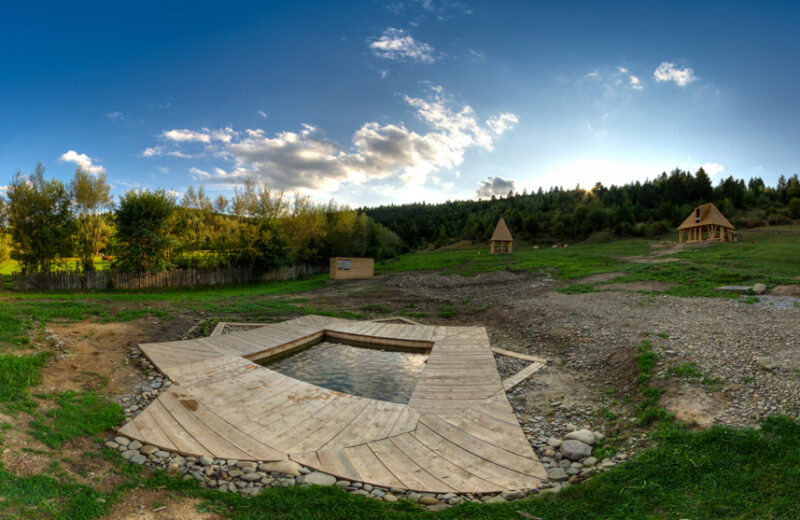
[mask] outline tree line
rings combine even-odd
[[[607,187],[598,181],[590,190],[555,188],[522,194],[510,192],[504,197],[493,197],[489,200],[450,201],[439,204],[416,203],[360,209],[378,223],[397,233],[407,246],[413,248],[445,245],[460,240],[485,241],[489,239],[499,218],[503,216],[515,238],[545,242],[584,239],[598,232],[620,236],[656,236],[673,229],[683,221],[698,204],[713,202],[736,227],[750,227],[789,223],[800,217],[800,184],[797,173],[789,178],[781,175],[775,187],[768,187],[761,178],[752,178],[747,182],[729,177],[721,179],[715,187],[708,175],[702,167],[694,173],[677,169],[647,181]]]
[[[598,182],[591,190],[553,188],[483,200],[451,201],[439,204],[388,205],[355,210],[330,202],[322,205],[303,195],[290,196],[249,179],[228,198],[221,194],[212,200],[202,188],[189,187],[180,200],[163,190],[130,190],[114,202],[105,174],[94,176],[79,168],[69,185],[47,177],[41,164],[28,176],[18,172],[0,200],[0,262],[10,257],[18,261],[23,272],[46,272],[59,268],[92,271],[98,254],[106,255],[111,268],[122,272],[158,271],[175,267],[207,269],[248,265],[262,272],[291,264],[324,265],[330,256],[367,256],[382,260],[411,249],[443,245],[460,240],[488,241],[499,217],[504,216],[515,238],[542,242],[583,239],[599,232],[621,236],[656,236],[675,228],[699,204],[713,201],[737,228],[789,223],[800,217],[800,182],[797,175],[780,177],[775,187],[767,186],[760,177],[747,181],[727,177],[714,186],[702,167],[694,173],[677,169],[647,181],[607,187]],[[77,264],[67,265],[67,259],[77,257]]]
[[[330,256],[370,256],[378,259],[395,256],[404,249],[402,241],[396,234],[366,215],[335,203],[320,204],[301,194],[290,198],[283,193],[250,179],[229,198],[221,195],[212,200],[202,188],[189,187],[180,201],[164,190],[130,190],[114,202],[105,174],[94,176],[79,168],[68,186],[56,179],[46,179],[43,165],[39,164],[31,174],[17,173],[0,201],[0,262],[10,257],[19,262],[21,272],[47,272],[64,268],[90,271],[95,269],[95,256],[104,255],[112,268],[121,272],[154,272],[176,267],[204,269],[251,265],[258,273],[291,264],[324,265]],[[67,259],[76,257],[77,261],[71,265]]]

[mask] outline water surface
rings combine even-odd
[[[262,365],[285,375],[326,388],[349,394],[404,404],[408,402],[427,359],[427,354],[413,353],[361,347],[325,341],[275,361],[265,360]]]

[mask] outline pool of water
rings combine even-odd
[[[325,341],[275,361],[269,359],[259,362],[265,367],[291,377],[326,388],[349,394],[398,403],[408,403],[420,373],[424,367],[428,356],[424,354],[361,347]]]

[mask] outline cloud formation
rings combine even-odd
[[[357,185],[376,180],[396,179],[408,187],[420,187],[428,180],[432,172],[452,169],[463,163],[465,153],[472,148],[491,150],[496,137],[510,130],[518,121],[517,114],[501,113],[481,122],[470,105],[458,104],[439,87],[432,87],[432,93],[426,98],[403,96],[404,101],[415,111],[416,118],[431,130],[419,133],[400,123],[366,122],[351,135],[351,146],[346,147],[326,137],[314,125],[304,124],[299,131],[286,131],[268,136],[263,129],[248,129],[241,133],[229,128],[218,130],[171,130],[163,132],[161,138],[183,146],[202,144],[216,157],[228,161],[228,168],[217,167],[213,170],[194,168],[190,171],[194,177],[210,183],[233,185],[251,177],[266,181],[278,188],[302,191],[334,191],[343,183]],[[151,156],[165,152],[162,146],[145,149],[142,155]],[[437,177],[442,186],[447,184]]]
[[[93,175],[98,175],[106,172],[106,169],[102,166],[93,164],[92,159],[85,154],[80,154],[73,150],[70,150],[60,156],[59,161],[62,162],[70,162],[75,164],[87,172]]]
[[[723,164],[712,162],[705,162],[701,166],[709,176],[709,177],[713,177],[724,172],[725,168]]]
[[[479,182],[479,187],[476,191],[476,198],[490,198],[493,196],[499,197],[506,196],[511,191],[516,191],[516,183],[514,179],[505,179],[498,176],[493,176]]]
[[[654,78],[660,82],[673,82],[679,86],[685,86],[696,80],[693,69],[688,67],[681,69],[676,68],[674,63],[668,62],[663,62],[654,70]]]
[[[416,41],[406,30],[389,27],[383,33],[379,39],[370,42],[369,46],[371,50],[376,56],[388,59],[397,60],[408,60],[425,63],[434,63],[435,59],[433,55],[434,48],[430,45],[426,43]]]

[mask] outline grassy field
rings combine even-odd
[[[202,508],[232,519],[416,519],[420,518],[513,519],[536,517],[546,520],[587,519],[800,519],[800,424],[783,416],[769,419],[758,429],[715,428],[700,432],[689,431],[660,409],[650,380],[655,354],[644,342],[637,357],[642,408],[636,412],[639,425],[650,427],[652,447],[630,462],[556,494],[547,494],[508,504],[463,505],[435,514],[409,503],[386,504],[331,488],[274,488],[253,499],[201,489],[194,481],[184,481],[161,474],[149,475],[102,448],[102,433],[122,419],[119,407],[104,397],[102,388],[42,394],[36,389],[50,354],[33,350],[49,322],[119,322],[152,316],[166,322],[183,314],[255,320],[318,312],[307,292],[326,286],[326,274],[305,279],[266,284],[206,288],[135,291],[0,293],[0,413],[0,449],[11,427],[2,417],[18,419],[30,436],[43,442],[54,467],[43,475],[19,476],[0,466],[0,518],[93,519],[108,514],[112,505],[137,488],[161,489],[202,500]],[[628,275],[613,281],[666,281],[678,284],[665,292],[679,296],[723,296],[714,289],[720,284],[797,283],[800,275],[800,226],[741,231],[739,243],[714,245],[671,255],[677,261],[653,264],[628,262],[626,258],[650,254],[652,240],[634,239],[596,244],[572,244],[567,248],[523,248],[509,256],[490,256],[481,246],[414,253],[377,265],[378,274],[430,270],[469,276],[499,270],[546,272],[563,282],[561,290],[571,292],[603,290],[603,283],[589,285],[574,282],[587,275],[617,271]],[[78,436],[97,442],[81,456],[110,462],[119,482],[109,491],[57,469],[64,461],[62,446]],[[689,365],[683,370],[688,378],[694,375]]]
[[[524,246],[510,255],[488,255],[486,247],[456,250],[450,249],[417,252],[379,263],[376,271],[386,273],[419,270],[440,270],[444,273],[470,276],[480,273],[501,270],[524,271],[547,271],[560,280],[568,282],[591,275],[609,272],[621,272],[627,275],[607,283],[649,281],[668,282],[676,285],[662,292],[677,296],[736,297],[730,293],[719,292],[715,288],[725,285],[750,285],[760,282],[770,287],[775,285],[797,283],[800,272],[800,226],[777,226],[738,232],[739,241],[734,243],[716,243],[703,247],[691,247],[662,258],[675,260],[658,263],[631,263],[628,258],[646,255],[651,252],[651,245],[666,239],[675,239],[671,235],[657,240],[629,239],[596,244],[582,243],[567,247],[534,249]],[[603,282],[589,284],[569,283],[561,289],[569,293],[603,290]]]

